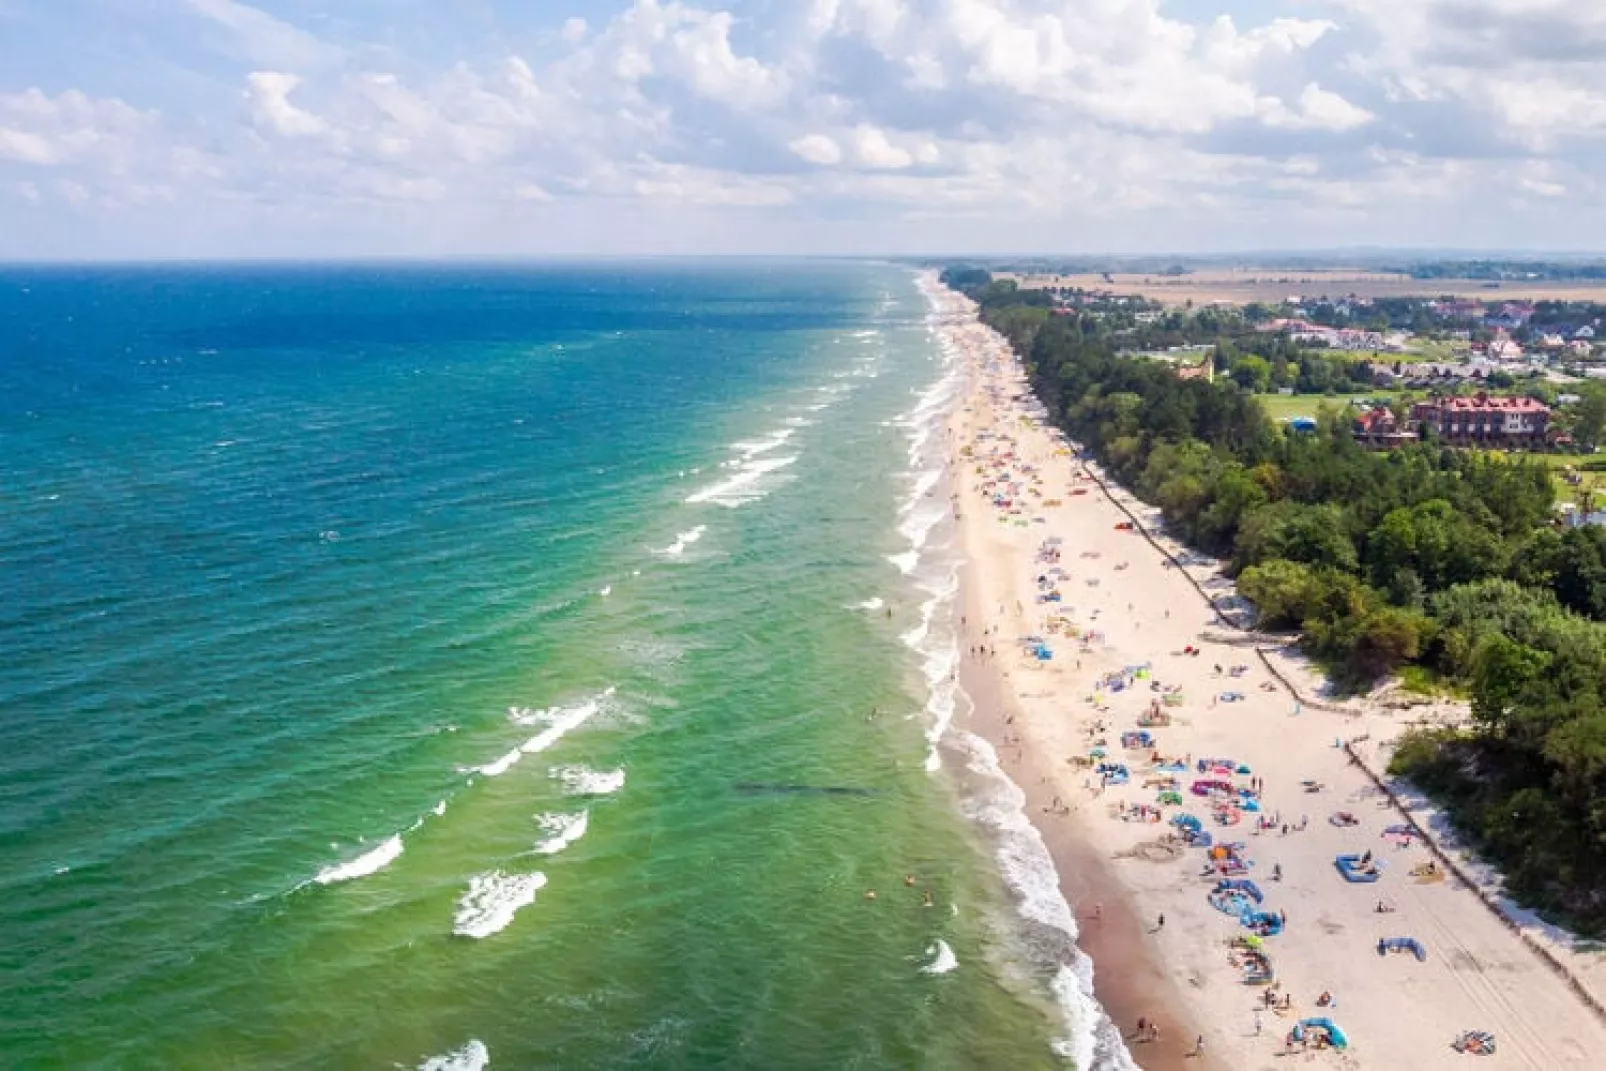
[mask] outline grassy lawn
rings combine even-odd
[[[1557,501],[1572,501],[1581,504],[1585,493],[1594,493],[1597,508],[1606,502],[1606,455],[1533,454],[1529,455],[1552,469]],[[1572,469],[1579,482],[1575,484],[1565,479],[1568,469]]]
[[[1393,400],[1401,396],[1401,391],[1375,390],[1370,392],[1342,395],[1293,395],[1261,394],[1256,396],[1274,420],[1285,420],[1297,417],[1315,417],[1319,409],[1324,405],[1340,410],[1355,403],[1371,400]]]

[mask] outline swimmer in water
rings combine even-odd
[[[925,890],[923,893],[923,906],[929,908],[934,906],[934,902],[933,895],[930,890]]]
[[[916,883],[916,879],[914,875],[910,874],[905,876],[905,885],[912,888]]]

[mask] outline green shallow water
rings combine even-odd
[[[1053,1067],[1057,1014],[955,777],[927,772],[928,687],[913,629],[942,629],[940,526],[911,577],[888,560],[908,550],[911,429],[898,421],[944,373],[909,273],[874,265],[495,270],[45,271],[0,274],[6,522],[0,532],[0,731],[0,1049],[12,1067],[408,1067],[479,1042],[495,1067]],[[456,935],[471,881],[543,875],[532,902]],[[539,816],[584,814],[585,834],[551,855]],[[557,769],[624,776],[614,792],[575,796]],[[365,856],[373,872],[325,885],[313,879]],[[849,788],[843,793],[743,789],[743,784]],[[381,867],[371,853],[399,835],[402,853]],[[932,975],[943,941],[959,967]]]

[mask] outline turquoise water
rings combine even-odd
[[[0,739],[0,1050],[11,1067],[474,1067],[1028,1067],[1057,1065],[1051,1043],[1066,1031],[1039,944],[1019,927],[963,771],[934,771],[933,722],[945,718],[950,577],[929,431],[951,381],[909,272],[877,265],[664,265],[538,268],[8,269],[0,272]]]

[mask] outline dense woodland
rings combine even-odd
[[[979,301],[984,319],[1006,337],[1025,363],[1032,388],[1052,419],[1125,485],[1161,508],[1170,530],[1201,550],[1223,557],[1267,627],[1297,628],[1307,649],[1349,687],[1364,687],[1401,668],[1471,695],[1474,727],[1466,733],[1417,733],[1398,751],[1395,767],[1438,795],[1505,870],[1514,891],[1588,929],[1606,929],[1606,534],[1599,528],[1559,530],[1552,525],[1553,489],[1548,469],[1536,460],[1422,444],[1386,452],[1366,451],[1351,438],[1348,421],[1326,414],[1311,433],[1274,424],[1245,385],[1230,377],[1183,380],[1165,362],[1117,355],[1131,346],[1126,330],[1085,309],[1053,314],[1045,297],[974,272],[949,272],[944,278]]]

